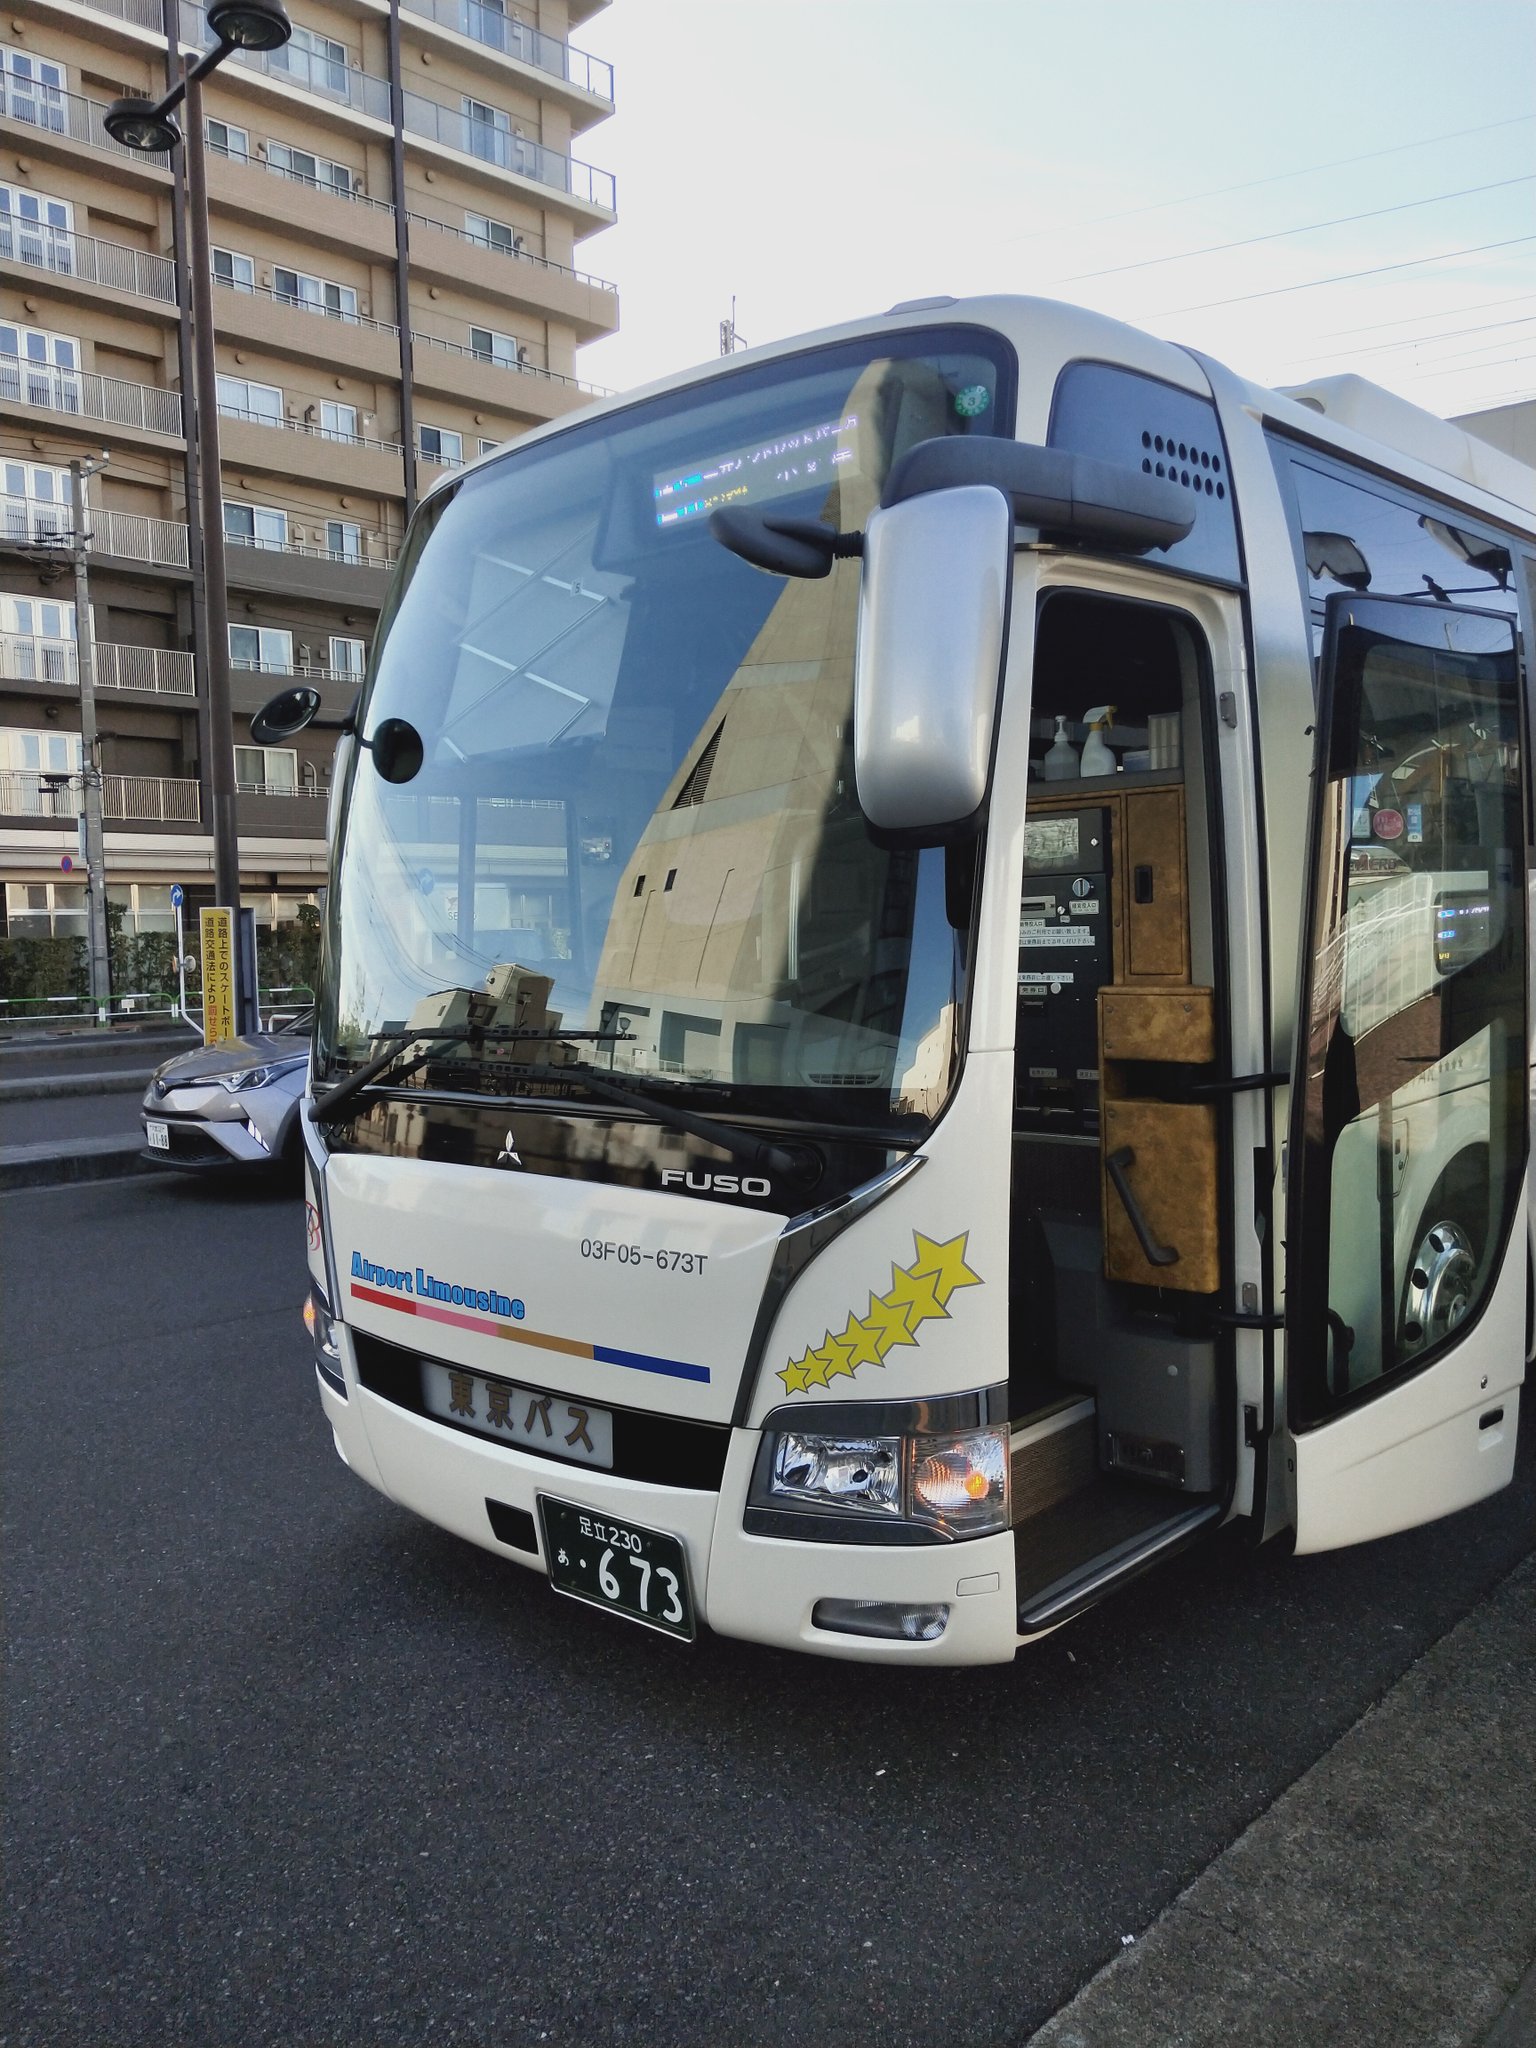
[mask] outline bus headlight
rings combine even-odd
[[[955,1540],[1003,1531],[1011,1524],[1009,1425],[989,1420],[1006,1404],[1005,1390],[995,1404],[987,1392],[922,1403],[841,1404],[807,1415],[803,1409],[784,1409],[767,1418],[746,1512],[747,1531],[799,1539],[851,1542],[926,1542]]]
[[[901,1515],[902,1475],[901,1439],[893,1437],[837,1437],[791,1431],[776,1438],[770,1492],[775,1498],[795,1503],[842,1508],[894,1516]]]

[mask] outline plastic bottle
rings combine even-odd
[[[1041,759],[1040,772],[1042,779],[1049,781],[1073,778],[1080,773],[1077,749],[1071,743],[1068,737],[1067,721],[1064,715],[1057,715],[1054,743]]]
[[[1117,767],[1116,757],[1103,735],[1112,722],[1115,708],[1112,704],[1093,708],[1086,713],[1085,722],[1089,729],[1080,759],[1079,774],[1084,777],[1114,774]]]

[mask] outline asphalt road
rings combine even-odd
[[[322,1425],[301,1328],[301,1221],[294,1196],[165,1177],[0,1198],[6,1311],[4,1491],[12,1786],[6,1804],[6,2046],[580,2043],[662,2048],[1019,2043],[1263,1810],[1533,1545],[1536,1475],[1527,1445],[1515,1489],[1447,1523],[1338,1556],[1296,1561],[1221,1538],[999,1670],[943,1676],[880,1673],[705,1639],[692,1651],[557,1599],[541,1581],[412,1520],[345,1473]]]

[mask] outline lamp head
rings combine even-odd
[[[103,116],[103,125],[110,137],[126,149],[140,153],[168,153],[181,142],[181,132],[173,114],[162,111],[158,103],[139,97],[125,97],[114,100]]]
[[[261,52],[275,49],[289,42],[292,31],[291,22],[280,0],[211,0],[205,12],[209,28],[221,40],[239,49]]]

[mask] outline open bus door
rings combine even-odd
[[[1511,1480],[1525,1348],[1527,1087],[1525,850],[1518,643],[1510,618],[1429,601],[1343,594],[1329,600],[1320,679],[1309,840],[1311,910],[1303,950],[1287,1195],[1287,1394],[1294,1524],[1299,1552],[1339,1547],[1430,1521],[1494,1492]]]

